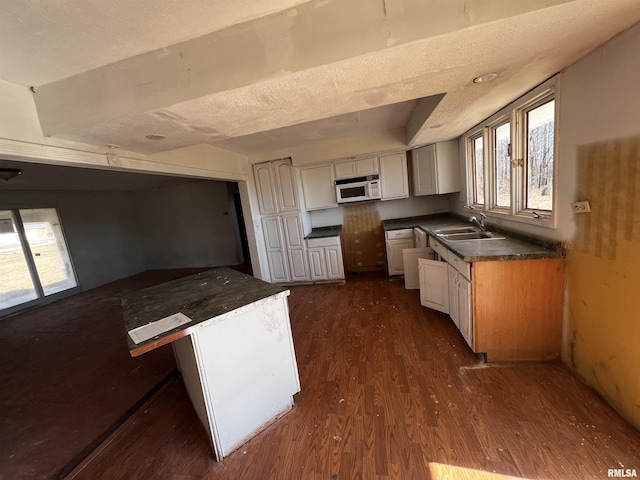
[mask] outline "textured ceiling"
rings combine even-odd
[[[0,22],[0,78],[16,83],[39,86],[34,97],[44,135],[97,145],[117,144],[126,150],[149,154],[205,143],[253,156],[287,152],[287,148],[401,128],[410,120],[419,127],[405,138],[408,147],[454,138],[640,19],[640,3],[636,0],[449,0],[413,0],[215,1],[140,0],[133,5],[127,0],[113,0],[106,9],[100,0],[71,3],[23,1],[4,6]],[[445,94],[440,102],[425,114],[414,108],[419,99]],[[492,83],[477,85],[471,79],[488,71],[500,74]],[[166,141],[152,141],[144,138],[153,132],[166,135]]]

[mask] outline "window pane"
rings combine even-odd
[[[13,216],[10,211],[0,211],[0,279],[0,309],[5,309],[37,298],[37,294],[32,280],[29,271],[18,235]]]
[[[36,210],[20,210],[27,240],[29,244],[40,281],[45,295],[49,295],[77,286],[57,213],[55,209],[38,209]]]
[[[496,207],[510,207],[511,203],[511,173],[510,150],[511,136],[510,121],[494,129],[495,166]]]
[[[554,135],[555,101],[551,101],[527,112],[526,116],[527,128],[527,208],[539,210],[552,210],[553,200],[552,196],[553,188]]]
[[[483,136],[472,139],[473,145],[473,157],[474,179],[474,204],[484,205],[485,201],[484,188],[484,161],[483,140]]]

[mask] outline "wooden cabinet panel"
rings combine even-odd
[[[487,353],[487,358],[492,361],[516,359],[553,359],[558,357],[561,351],[562,324],[563,258],[540,259],[509,261],[475,262],[473,268],[473,295],[474,303],[473,322],[474,330],[473,339],[476,351]]]

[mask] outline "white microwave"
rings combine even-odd
[[[379,175],[370,175],[368,176],[338,180],[335,182],[336,186],[337,203],[346,203],[380,199],[380,194]]]

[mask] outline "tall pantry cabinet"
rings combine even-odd
[[[296,172],[289,159],[282,159],[253,165],[259,209],[262,216],[261,221],[266,250],[270,276],[272,283],[284,283],[306,281],[310,280],[309,268],[304,239],[305,235],[305,228],[309,222],[305,213],[300,211],[300,198],[296,178]]]

